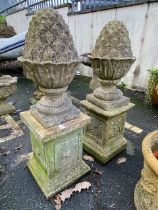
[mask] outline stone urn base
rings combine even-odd
[[[44,95],[45,94],[41,92],[38,86],[37,90],[33,93],[33,96],[30,100],[31,104],[33,105],[37,104],[37,103]]]
[[[144,167],[141,173],[141,178],[139,182],[137,183],[134,194],[134,198],[135,206],[137,210],[158,210],[158,161],[154,155],[153,152],[158,149],[158,131],[154,131],[148,135],[147,136],[143,141],[142,148],[144,159]]]
[[[4,99],[3,101],[1,100],[0,100],[0,116],[13,113],[17,110],[16,109],[11,103],[7,103]]]
[[[84,135],[84,127],[90,122],[90,118],[86,115],[80,112],[80,116],[74,119],[53,127],[48,128],[44,128],[32,115],[30,111],[20,113],[22,121],[26,124],[29,129],[31,133],[32,149],[33,153],[31,158],[28,162],[28,167],[40,188],[46,197],[48,199],[66,188],[88,172],[90,169],[88,165],[82,160],[82,143]]]
[[[97,98],[92,94],[88,94],[86,98],[89,102],[94,104],[101,108],[102,109],[106,110],[107,111],[112,109],[116,109],[116,108],[124,106],[128,104],[130,100],[127,97],[123,96],[122,97],[120,100],[113,100],[115,101],[111,100],[107,101],[101,100]]]
[[[135,104],[130,103],[127,105],[110,111],[106,111],[85,100],[81,101],[81,105],[85,108],[87,113],[91,118],[91,123],[88,125],[86,127],[84,142],[84,149],[90,154],[97,160],[101,163],[104,164],[109,161],[116,155],[126,148],[127,142],[127,141],[123,136],[124,127],[125,123],[126,115],[127,111],[132,108]]]
[[[5,76],[0,77],[0,116],[3,115],[10,114],[16,111],[16,109],[11,103],[7,103],[7,98],[13,95],[15,92],[17,88],[17,79],[19,78],[15,77],[12,77],[8,75],[3,75]]]
[[[65,122],[73,119],[79,116],[80,115],[80,111],[74,106],[73,105],[71,100],[68,95],[64,92],[65,93],[61,93],[59,92],[59,95],[57,95],[57,91],[59,91],[61,90],[60,89],[57,89],[53,90],[49,90],[49,94],[44,96],[40,99],[36,105],[32,105],[30,108],[31,114],[46,128],[54,126]],[[63,90],[62,88],[61,91],[62,92]]]

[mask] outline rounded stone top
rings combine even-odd
[[[5,86],[9,86],[9,85],[17,83],[17,79],[19,79],[17,77],[13,77],[9,75],[3,75],[5,76],[1,76],[0,79],[0,87]]]
[[[69,30],[68,26],[65,22],[62,16],[56,11],[52,8],[48,8],[50,9],[43,9],[36,13],[33,17],[29,25],[29,29],[27,34],[26,37],[25,45],[23,53],[23,58],[38,62],[49,61],[53,62],[54,63],[60,63],[75,60],[78,58],[77,52],[74,46],[73,39]]]
[[[130,40],[128,31],[124,24],[120,21],[118,20],[115,20],[111,21],[104,26],[101,32],[96,41],[95,47],[94,48],[91,53],[92,57],[105,58],[109,59],[112,58],[121,58],[132,57],[131,42]]]

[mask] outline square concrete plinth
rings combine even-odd
[[[126,148],[127,142],[123,135],[126,116],[127,111],[132,108],[135,104],[129,103],[128,105],[117,108],[117,109],[106,111],[89,102],[86,100],[82,101],[81,100],[81,105],[85,108],[87,113],[91,118],[91,122],[90,124],[86,126],[84,142],[84,149],[90,154],[97,160],[101,163],[104,164],[110,160],[116,155],[118,154]]]
[[[82,143],[84,135],[84,127],[90,122],[90,118],[86,115],[80,112],[80,117],[76,118],[75,119],[53,127],[46,129],[31,115],[30,111],[20,113],[22,120],[30,130],[31,136],[33,154],[31,159],[28,162],[28,167],[40,188],[48,199],[54,195],[61,191],[70,185],[78,179],[87,173],[90,169],[88,165],[82,160]]]

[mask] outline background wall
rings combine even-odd
[[[95,44],[96,39],[100,32],[103,26],[109,21],[115,19],[123,21],[129,31],[133,53],[133,54],[137,59],[131,68],[129,73],[127,75],[123,80],[128,86],[128,87],[140,89],[145,89],[147,85],[148,70],[149,68],[158,66],[158,11],[158,3],[152,3],[148,4],[142,4],[138,5],[119,8],[111,9],[88,13],[83,14],[67,15],[68,11],[68,7],[65,7],[57,9],[63,16],[63,17],[69,26],[71,32],[74,39],[75,44],[79,54],[86,53],[91,51]],[[31,19],[31,16],[26,16],[27,10],[23,10],[19,12],[8,16],[7,17],[8,24],[13,26],[17,33],[25,31],[28,29],[28,24]],[[92,75],[91,69],[82,65],[80,69],[81,74],[88,76]]]

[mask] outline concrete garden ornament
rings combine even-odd
[[[135,205],[137,210],[157,210],[158,208],[158,158],[158,131],[154,131],[146,136],[142,144],[142,150],[144,158],[144,167],[141,173],[141,178],[139,182],[138,182],[136,186],[134,195]],[[154,152],[157,151],[156,153]]]
[[[94,90],[92,94],[87,95],[86,100],[82,101],[82,105],[86,108],[88,115],[90,115],[92,119],[91,124],[87,128],[86,133],[86,137],[84,143],[84,148],[92,155],[102,163],[105,163],[111,159],[115,155],[122,151],[126,146],[127,141],[123,138],[123,133],[126,116],[126,112],[134,105],[129,102],[129,98],[125,97],[121,91],[115,87],[120,81],[128,72],[135,59],[132,54],[130,41],[128,32],[124,24],[120,21],[115,20],[108,23],[102,30],[96,42],[94,49],[89,57],[91,61],[92,67],[94,70],[94,74],[99,78],[100,86]]]
[[[39,11],[38,16],[34,16],[31,22],[29,27],[29,31],[26,37],[26,45],[24,49],[23,57],[18,59],[23,63],[24,70],[27,77],[35,82],[39,86],[41,91],[45,94],[37,104],[31,107],[31,112],[34,117],[45,127],[50,127],[63,122],[74,118],[79,116],[80,111],[73,106],[71,101],[65,92],[68,86],[74,77],[76,68],[80,65],[81,62],[78,58],[73,42],[72,37],[69,31],[68,27],[63,20],[62,16],[61,16],[56,13],[51,14],[52,10],[48,10],[47,14]],[[40,23],[41,18],[42,22]],[[45,19],[47,22],[46,24]]]
[[[5,76],[0,77],[0,116],[3,115],[12,113],[16,111],[16,109],[11,103],[7,103],[6,100],[6,99],[14,94],[17,88],[17,79],[19,78],[15,77],[12,77],[8,75],[3,75]]]
[[[26,44],[24,50],[23,57],[19,58],[22,64],[28,78],[33,80],[37,84],[39,85],[41,91],[45,94],[36,105],[31,106],[30,111],[21,113],[21,118],[31,131],[31,137],[33,154],[31,159],[28,163],[28,166],[32,174],[46,197],[49,198],[69,185],[89,171],[89,168],[82,159],[82,142],[84,135],[84,127],[90,122],[90,118],[86,115],[80,112],[77,108],[73,106],[71,101],[65,91],[75,75],[76,68],[80,65],[81,61],[79,59],[68,27],[60,14],[53,9],[43,9],[35,14],[30,23],[28,32],[26,38]]]

